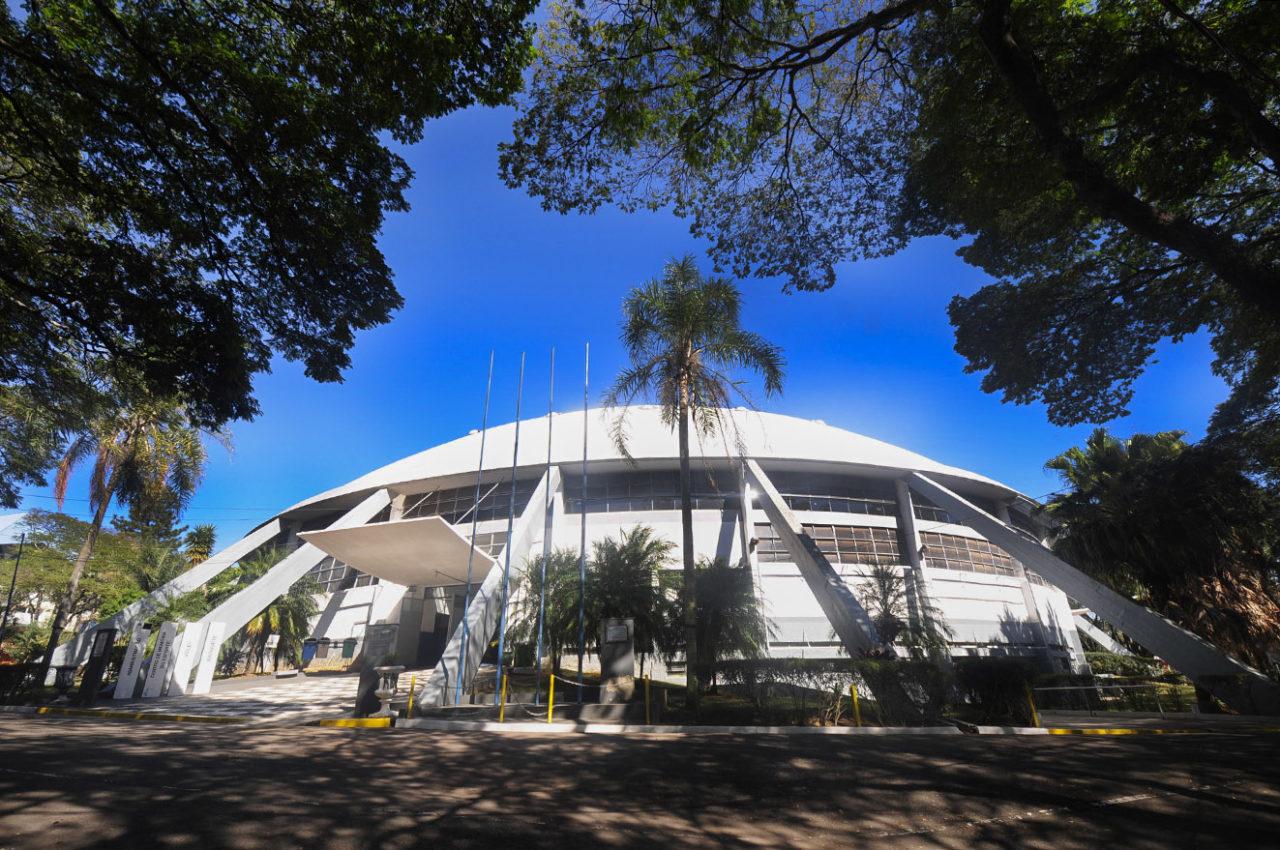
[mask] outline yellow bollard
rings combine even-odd
[[[409,692],[409,698],[406,715],[408,718],[412,718],[412,713],[414,704],[416,681],[416,673],[411,676],[411,680]]]
[[[651,697],[650,678],[645,675],[644,682],[645,704],[645,715],[646,725],[651,724]]]
[[[1029,708],[1033,727],[1037,727],[1041,726],[1032,691],[1029,683],[1024,683],[1025,690]]]
[[[501,723],[505,722],[505,707],[507,696],[508,675],[504,672],[502,683],[502,688],[500,698],[500,703],[499,722]]]
[[[862,727],[859,699],[857,691],[856,684],[851,683],[850,690],[853,711],[856,727]]]
[[[556,678],[554,674],[550,674],[550,681],[547,714],[547,724],[551,723],[554,705],[554,684]]]

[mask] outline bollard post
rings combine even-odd
[[[412,718],[412,713],[414,704],[416,684],[416,673],[411,675],[411,679],[409,691],[409,697],[406,714],[406,718]]]
[[[1041,726],[1031,687],[1029,683],[1024,683],[1024,686],[1031,717],[1032,726],[1037,727]]]
[[[645,675],[644,682],[645,706],[645,717],[646,725],[652,724],[651,715],[651,695],[650,678]]]
[[[859,699],[855,682],[850,684],[850,688],[851,700],[855,723],[858,728],[862,727]]]
[[[549,681],[549,694],[547,712],[547,721],[548,725],[552,722],[552,718],[554,706],[554,693],[556,676],[554,674],[550,674]]]
[[[499,723],[505,723],[505,707],[507,698],[508,676],[505,672],[502,679],[502,686],[500,700]]]

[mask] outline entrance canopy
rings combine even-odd
[[[396,584],[426,586],[462,584],[467,581],[468,556],[472,556],[472,579],[481,581],[495,562],[489,555],[477,548],[440,517],[433,516],[334,529],[301,532],[299,536],[326,553],[362,572]]]

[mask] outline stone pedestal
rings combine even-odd
[[[600,703],[620,703],[630,701],[635,691],[634,622],[632,618],[611,618],[603,620],[600,645],[601,677]]]

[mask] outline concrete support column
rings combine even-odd
[[[1018,531],[932,479],[919,473],[912,473],[908,479],[909,485],[996,544],[1135,641],[1229,705],[1242,713],[1280,714],[1280,685],[1199,637],[1144,607],[1124,597],[1060,559],[1038,541]]]
[[[440,659],[423,686],[420,703],[426,705],[443,705],[452,703],[457,697],[455,691],[460,660],[465,657],[461,690],[468,690],[485,651],[498,628],[501,614],[502,579],[506,553],[505,548],[495,556],[494,564],[473,591],[466,613],[466,640],[464,645],[461,617],[453,632]],[[549,474],[545,473],[531,495],[526,507],[514,523],[510,545],[513,577],[522,571],[537,529],[545,511],[546,488],[550,486],[557,495],[562,484],[559,467],[553,467]]]
[[[1041,648],[1047,653],[1048,647],[1048,641],[1045,627],[1039,613],[1032,586],[1025,566],[1019,561],[1015,561],[1015,567],[1027,614],[1028,621],[1031,625],[1035,639]],[[996,503],[996,518],[1006,525],[1012,527],[1008,503],[1001,501]]]
[[[756,460],[746,460],[748,481],[760,492],[762,508],[778,534],[850,656],[856,658],[879,645],[879,638],[870,617],[841,577],[802,526]]]
[[[935,612],[941,617],[941,612],[932,604],[935,597],[931,580],[923,554],[923,544],[918,530],[912,497],[905,480],[899,479],[895,482],[895,499],[897,508],[900,536],[906,548],[904,559],[911,570],[912,582],[910,598],[914,597],[916,616],[920,618],[932,618]],[[935,662],[947,668],[952,664],[950,650],[940,650],[933,653]],[[942,622],[938,625],[945,630],[946,623]]]
[[[751,545],[754,539],[755,512],[753,507],[754,493],[749,483],[745,463],[738,466],[740,503],[739,518],[740,542],[743,568],[750,570],[758,606],[761,613],[765,651],[769,653],[770,641],[770,625],[765,610],[763,585],[760,572],[758,551]]]
[[[226,638],[232,636],[270,603],[283,594],[327,555],[312,544],[304,544],[284,558],[253,584],[235,594],[201,619],[199,623],[206,627],[205,650],[201,654],[195,679],[200,687],[206,687],[212,676],[212,668],[217,662],[218,654],[217,649]],[[332,524],[328,528],[346,528],[365,524],[390,503],[390,495],[386,489],[380,489],[367,497]],[[224,628],[214,628],[214,624],[224,624]],[[200,689],[193,689],[193,693],[200,693]]]
[[[79,630],[75,637],[55,649],[50,669],[62,665],[79,665],[85,663],[95,630],[99,628],[112,628],[122,634],[133,629],[134,625],[168,603],[200,587],[255,550],[271,542],[282,530],[281,521],[277,518],[252,531],[244,537],[173,579],[147,596],[130,604],[101,624],[91,622]]]

